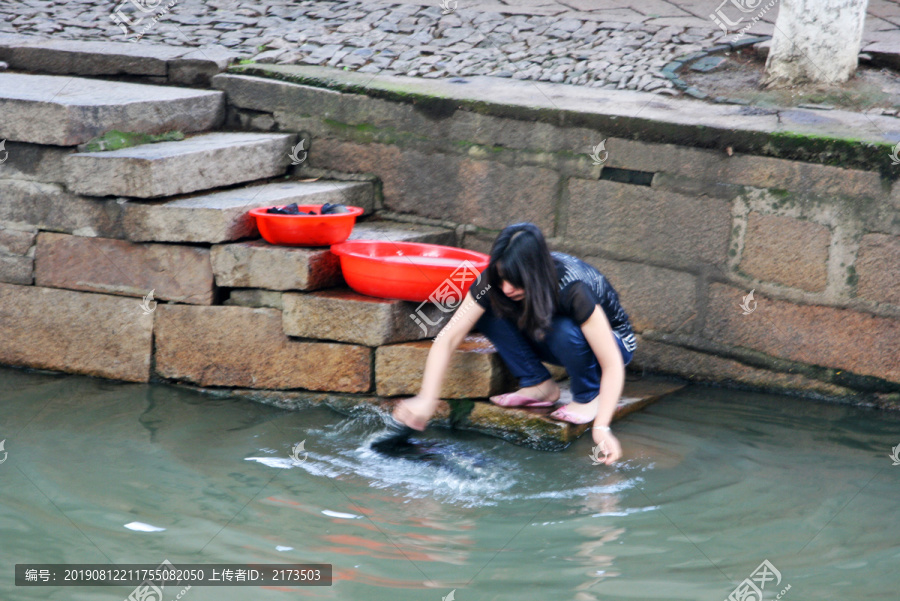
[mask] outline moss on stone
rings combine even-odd
[[[724,150],[729,147],[737,152],[880,172],[886,180],[893,181],[900,177],[900,170],[892,169],[889,154],[892,146],[885,142],[873,142],[860,139],[794,132],[743,131],[700,125],[687,128],[681,123],[662,122],[640,117],[629,117],[558,109],[554,107],[532,107],[466,98],[451,98],[425,90],[420,83],[405,84],[394,82],[379,81],[376,88],[368,86],[372,80],[354,72],[306,74],[285,66],[245,64],[230,67],[229,72],[256,76],[409,104],[432,119],[439,120],[452,116],[459,109],[495,117],[547,123],[559,127],[579,127],[601,130],[611,135],[643,142],[669,143],[698,148]]]
[[[170,141],[179,141],[184,139],[185,135],[179,131],[173,131],[155,135],[143,133],[127,132],[113,130],[91,140],[78,148],[82,152],[96,152],[111,151],[146,144]]]
[[[353,141],[365,143],[375,142],[385,144],[393,144],[401,146],[411,141],[429,141],[430,139],[424,136],[410,132],[400,131],[394,128],[380,128],[370,123],[350,124],[325,117],[322,122]]]
[[[770,141],[761,150],[773,157],[806,161],[839,167],[878,171],[886,178],[893,180],[897,178],[897,174],[888,169],[891,163],[889,155],[893,145],[886,143],[874,143],[858,138],[847,138],[786,131],[788,132],[773,132],[769,135]]]
[[[856,271],[854,266],[850,265],[852,266],[847,267],[847,275],[846,282],[847,286],[854,290],[855,290],[858,283],[858,275]]]
[[[450,422],[454,427],[466,421],[474,408],[475,402],[469,399],[462,399],[458,400],[449,400],[448,403],[450,407]]]

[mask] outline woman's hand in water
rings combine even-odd
[[[437,406],[437,401],[424,398],[419,396],[415,396],[401,401],[396,404],[393,414],[394,419],[414,429],[421,431],[425,429],[430,419],[436,410]]]
[[[592,429],[593,439],[596,444],[600,446],[600,452],[594,454],[599,457],[605,454],[605,458],[601,459],[601,462],[607,465],[610,465],[621,458],[622,454],[621,446],[617,438],[613,435],[611,431],[607,431],[596,429]]]

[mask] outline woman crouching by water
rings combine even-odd
[[[629,319],[619,302],[617,293],[599,271],[577,258],[561,253],[550,253],[540,229],[529,222],[506,227],[493,243],[488,267],[477,282],[473,284],[452,320],[435,339],[427,358],[422,385],[418,396],[399,402],[392,414],[396,420],[414,429],[423,430],[436,410],[444,376],[452,354],[474,326],[486,335],[519,383],[519,390],[490,398],[491,402],[504,407],[550,407],[558,401],[561,392],[542,362],[564,366],[570,378],[574,402],[556,409],[549,417],[576,424],[592,423],[593,440],[606,453],[605,464],[611,464],[622,456],[620,443],[610,430],[609,425],[624,386],[625,366],[631,359],[637,343]]]

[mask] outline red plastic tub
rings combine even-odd
[[[422,302],[430,299],[448,306],[456,306],[474,282],[486,268],[489,262],[489,256],[482,253],[447,246],[419,243],[366,240],[354,240],[332,245],[331,252],[339,256],[344,278],[352,289],[362,294],[375,297]]]
[[[359,207],[347,206],[349,212],[323,215],[286,215],[265,213],[268,207],[252,209],[249,213],[255,218],[260,233],[265,240],[271,244],[291,246],[327,246],[345,241],[350,236],[357,217],[365,211]],[[322,205],[297,205],[300,211],[320,211]]]

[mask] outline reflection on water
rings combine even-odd
[[[319,407],[292,413],[240,400],[212,398],[169,386],[122,384],[87,378],[0,370],[0,436],[9,458],[0,467],[0,588],[2,601],[41,599],[90,600],[125,599],[128,587],[30,588],[12,586],[15,563],[251,563],[332,563],[335,569],[333,587],[194,587],[182,598],[190,601],[294,598],[440,599],[456,588],[456,599],[529,599],[537,596],[584,601],[604,599],[676,599],[721,601],[766,558],[792,587],[784,599],[896,599],[900,533],[896,504],[900,474],[887,455],[900,441],[900,418],[895,415],[786,398],[694,387],[627,418],[617,426],[627,458],[614,468],[590,465],[590,439],[584,438],[562,453],[536,452],[470,433],[433,429],[419,438],[432,454],[428,461],[387,458],[369,450],[368,443],[382,428],[377,417],[346,418]]]

